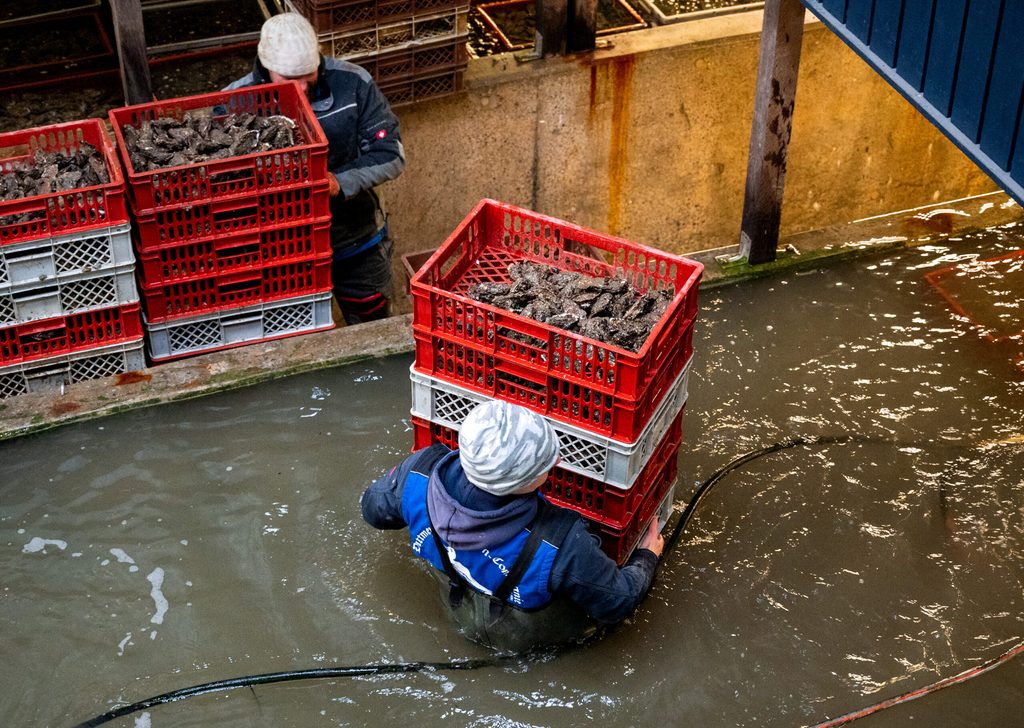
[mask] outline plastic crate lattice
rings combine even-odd
[[[264,320],[264,328],[267,335],[272,335],[283,332],[306,329],[314,325],[314,310],[310,305],[304,305],[284,306],[267,311]]]
[[[200,321],[188,326],[171,327],[168,334],[172,351],[184,351],[202,348],[219,344],[221,340],[221,328],[219,320]]]
[[[113,305],[117,303],[117,291],[114,277],[101,277],[75,281],[61,288],[61,302],[65,311],[71,311],[103,305]]]
[[[70,381],[74,383],[113,375],[124,371],[124,356],[114,353],[72,361],[70,368]]]

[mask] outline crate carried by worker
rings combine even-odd
[[[625,563],[655,518],[663,525],[676,477],[697,307],[697,288],[703,269],[699,263],[508,205],[484,199],[410,279],[416,358],[411,370],[414,450],[437,443],[456,448],[463,420],[480,404],[495,398],[521,405],[542,415],[559,441],[560,458],[540,489],[550,501],[579,513],[600,538],[603,550],[619,564]]]

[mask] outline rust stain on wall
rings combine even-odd
[[[629,166],[628,154],[631,125],[630,105],[632,93],[632,79],[635,66],[634,56],[625,56],[612,60],[612,104],[609,149],[608,176],[608,213],[607,230],[613,234],[618,234],[621,222],[623,201],[626,183],[626,172]]]

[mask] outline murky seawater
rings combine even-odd
[[[123,727],[452,725],[457,726],[805,726],[960,672],[1024,640],[1024,450],[1021,445],[977,446],[1024,432],[1024,376],[1013,366],[1016,342],[987,342],[926,283],[925,274],[956,262],[996,256],[1022,247],[1019,227],[881,257],[704,292],[677,493],[691,490],[734,456],[797,435],[857,434],[865,439],[851,444],[794,448],[767,456],[734,471],[707,497],[677,550],[665,559],[652,594],[632,620],[597,645],[511,668],[288,683],[208,695],[154,708],[110,724]],[[249,674],[316,667],[486,656],[488,652],[459,638],[443,619],[433,581],[409,553],[404,533],[379,533],[360,522],[357,499],[365,483],[405,454],[410,444],[408,357],[395,357],[105,419],[0,444],[0,714],[9,726],[68,726],[124,703],[204,682]],[[1017,660],[981,678],[867,719],[864,725],[1012,726],[1024,708],[1024,660]],[[1000,298],[1000,316],[1019,316],[1019,294]]]

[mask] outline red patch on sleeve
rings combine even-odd
[[[387,133],[386,129],[381,129],[376,133],[376,137],[379,141],[380,140],[384,139],[387,135]]]

